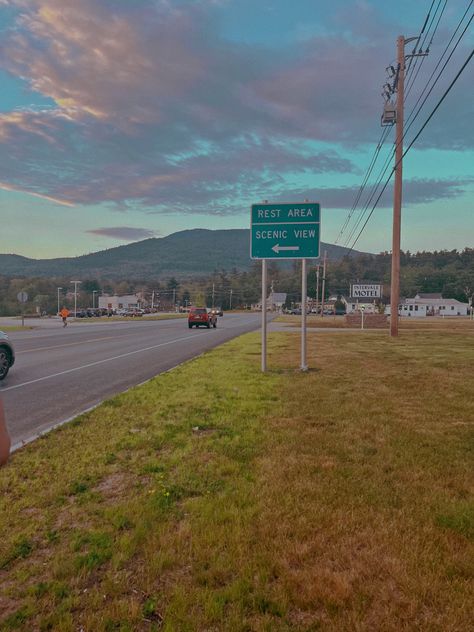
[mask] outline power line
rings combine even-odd
[[[389,133],[388,126],[382,133],[373,154],[362,183],[357,193],[356,198],[349,211],[335,242],[337,244],[348,226],[360,200],[379,155],[383,145]],[[359,217],[351,231],[344,245],[347,245],[362,219],[380,183],[380,179],[377,185],[373,188],[363,211],[360,212]],[[431,13],[436,0],[432,0],[431,5],[425,18],[423,25],[413,49],[414,55],[420,40],[430,20]],[[426,40],[432,24],[440,5],[443,0],[438,0],[438,5],[434,14],[422,43],[422,47]],[[392,155],[390,151],[382,169],[383,172],[380,178],[384,176],[387,168],[385,165]],[[410,57],[409,64],[407,70],[407,78],[410,74],[410,68],[413,57]],[[398,76],[398,69],[393,88],[394,90]]]
[[[416,119],[446,67],[458,46],[474,17],[473,14],[458,39],[454,47],[420,106],[409,124],[406,128],[402,138],[402,142]],[[391,150],[388,155],[385,162],[385,168],[382,166],[381,174],[376,184],[373,185],[372,192],[367,201],[366,205],[359,218],[348,237],[344,245],[347,246],[361,223],[366,212],[388,168],[388,164],[391,158],[396,151],[397,144],[395,149]],[[474,1],[471,0],[467,8],[448,43],[417,101],[407,119],[407,123],[412,116],[418,104],[440,64]],[[383,188],[376,200],[375,204],[357,237],[348,252],[350,252],[359,238],[368,221],[372,215],[374,209],[381,197],[396,166],[395,166]]]
[[[429,32],[438,12],[442,2],[444,1],[444,5],[437,22],[429,43],[425,51],[429,53],[429,49],[432,43],[440,21],[446,7],[447,0],[438,0],[438,4],[431,20],[420,47],[419,52],[423,53],[423,47],[429,35]],[[407,98],[417,78],[425,58],[422,57],[416,73],[413,74],[418,63],[419,57],[410,57],[410,60],[415,59],[413,70],[410,77],[407,76],[407,86],[405,95],[405,99]],[[413,56],[416,52],[416,49],[414,49]]]
[[[474,48],[468,57],[434,108],[418,132],[407,147],[403,153],[402,158],[406,156],[406,155],[425,128],[455,84],[470,61],[474,55]],[[382,195],[390,180],[392,175],[399,163],[397,163],[393,168],[382,189],[367,218],[347,254],[351,252],[361,235],[372,215]]]
[[[407,119],[407,123],[409,123],[405,131],[406,134],[416,119],[427,100],[440,78],[442,74],[453,55],[471,23],[474,18],[474,13],[470,18],[463,31],[458,39],[435,80],[429,90],[411,122],[410,120],[415,110],[427,89],[442,60],[453,40],[463,21],[474,1],[474,0],[471,0],[469,5],[457,26],[454,32],[439,59],[436,65],[418,98]]]
[[[373,155],[365,176],[363,181],[359,188],[356,198],[352,206],[342,227],[338,236],[335,241],[336,245],[344,232],[357,206],[363,191],[371,174],[376,162],[381,149],[384,143],[389,132],[389,128],[387,126],[382,132],[381,136],[378,142]]]

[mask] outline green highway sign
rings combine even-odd
[[[250,256],[254,259],[304,259],[318,258],[320,254],[320,204],[313,202],[298,203],[272,204],[269,203],[255,204],[251,206],[251,223]]]

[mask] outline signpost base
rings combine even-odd
[[[307,263],[306,259],[302,259],[302,288],[301,311],[301,365],[300,367],[301,371],[308,371],[307,360],[307,342],[306,338],[307,330],[306,332],[307,309]]]
[[[266,293],[267,283],[267,262],[265,258],[262,261],[262,325],[261,362],[261,368],[262,372],[266,372],[267,338],[267,311],[266,307],[267,299]]]

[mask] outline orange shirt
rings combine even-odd
[[[63,308],[59,313],[59,315],[63,318],[67,318],[69,315],[69,310],[65,308]]]

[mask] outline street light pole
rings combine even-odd
[[[57,290],[57,313],[59,313],[60,309],[60,302],[59,291],[63,289],[62,287],[58,287]]]
[[[76,320],[77,316],[77,286],[82,282],[77,280],[76,280],[69,282],[72,284],[74,284],[74,317]]]
[[[92,307],[94,310],[95,306],[95,295],[98,291],[97,290],[93,290],[92,293]]]

